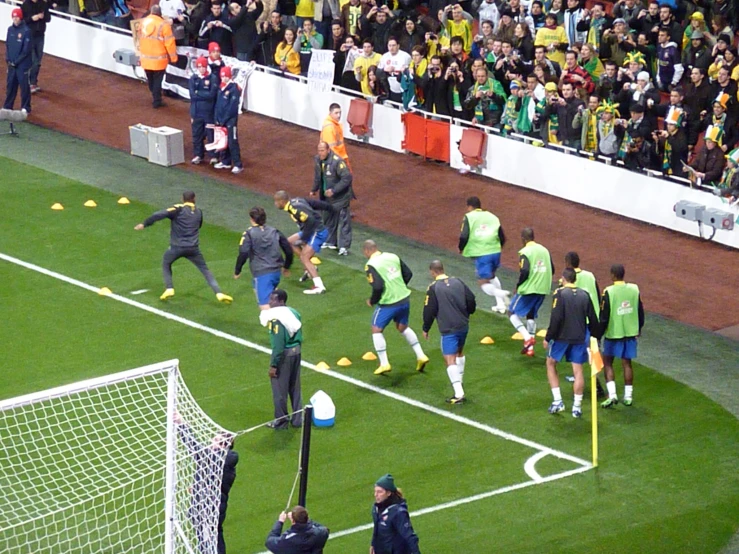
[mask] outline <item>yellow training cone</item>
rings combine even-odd
[[[377,360],[377,356],[374,352],[368,351],[362,357],[363,360],[368,361],[372,361]]]
[[[130,201],[126,196],[122,197],[117,201],[118,204],[125,205],[130,204]]]
[[[486,336],[482,339],[481,339],[480,343],[483,344],[487,345],[494,344],[494,338],[493,340],[490,336]]]
[[[98,294],[102,296],[108,296],[112,294],[112,291],[107,287],[103,287],[99,289]]]
[[[513,340],[523,340],[523,336],[518,332],[517,332],[510,338]]]
[[[59,211],[64,209],[64,207],[59,203],[54,203],[51,207],[52,210],[56,210]]]
[[[323,361],[320,361],[316,366],[316,368],[321,370],[325,370],[330,368],[330,366]]]
[[[319,265],[322,263],[321,259],[316,256],[315,256],[310,259],[310,261],[315,265]]]
[[[536,336],[539,337],[546,337],[547,331],[548,330],[543,329],[538,331],[537,330]]]
[[[94,200],[89,200],[84,203],[85,208],[86,207],[90,207],[93,208],[98,206]]]
[[[346,357],[342,357],[341,359],[337,361],[337,365],[339,366],[346,367],[352,365],[352,362]]]

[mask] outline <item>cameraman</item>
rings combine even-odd
[[[467,120],[471,119],[472,115],[471,111],[467,109],[466,103],[463,104],[471,85],[471,81],[461,69],[456,61],[452,61],[445,73],[444,78],[448,84],[447,92],[448,104],[450,108],[452,116]]]
[[[631,118],[628,122],[623,119],[616,119],[614,131],[621,145],[617,157],[622,160],[627,168],[633,170],[654,169],[656,165],[655,161],[656,153],[654,145],[652,141],[654,129],[649,120],[644,117],[644,107],[640,104],[634,104],[630,109]]]
[[[288,513],[283,511],[274,525],[265,543],[265,547],[274,554],[321,554],[329,536],[329,530],[324,526],[309,519],[307,510],[301,506],[296,506]],[[288,531],[282,533],[283,524],[287,518],[293,524]]]
[[[441,56],[435,55],[431,59],[426,73],[420,76],[414,74],[414,79],[416,86],[422,90],[424,100],[422,108],[426,112],[447,116],[451,115],[448,98],[449,80],[445,78],[444,68]]]

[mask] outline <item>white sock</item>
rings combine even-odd
[[[490,282],[500,291],[496,296],[496,307],[500,307],[504,308],[506,307],[506,303],[509,299],[509,295],[508,291],[503,290],[502,286],[499,279],[496,277]]]
[[[610,398],[614,399],[617,398],[616,385],[615,381],[610,381],[606,383],[606,387]]]
[[[536,321],[533,319],[527,319],[526,327],[528,332],[533,336],[536,332],[537,326]]]
[[[633,386],[631,385],[625,385],[624,390],[624,398],[628,399],[632,399],[633,391]]]
[[[562,402],[562,398],[560,389],[561,388],[557,387],[551,389],[553,397],[553,402],[556,403]]]
[[[379,359],[381,366],[389,365],[388,356],[386,350],[386,341],[382,333],[373,333],[372,335],[373,343]]]
[[[453,387],[455,397],[460,398],[464,397],[464,392],[459,372],[457,365],[451,365],[447,366],[447,370],[448,376]]]
[[[574,402],[573,409],[576,408],[581,408],[582,404],[583,396],[582,394],[575,394],[574,397]]]
[[[325,288],[325,287],[320,276],[316,276],[318,277],[313,278],[313,282],[315,287],[320,288]]]
[[[494,278],[491,282],[481,285],[481,288],[485,294],[496,297],[496,302],[501,303],[505,299],[507,295],[506,291],[502,290],[500,282],[498,278]]]
[[[526,328],[518,315],[512,314],[509,319],[514,327],[522,336],[525,341],[530,339],[531,335]]]
[[[462,356],[463,357],[456,357],[456,363],[458,370],[460,380],[461,384],[463,382],[464,374],[465,369],[466,357]]]
[[[412,348],[418,360],[426,356],[420,344],[417,336],[415,332],[408,326],[402,334],[408,343]]]

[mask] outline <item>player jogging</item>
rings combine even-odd
[[[429,270],[433,281],[427,289],[423,313],[423,333],[426,340],[434,321],[437,321],[441,338],[441,348],[447,368],[447,372],[454,391],[453,396],[447,399],[447,403],[454,404],[466,402],[463,386],[463,381],[466,359],[463,351],[468,332],[469,318],[476,310],[475,296],[466,284],[458,278],[445,275],[443,263],[435,259],[430,265]]]
[[[417,360],[416,371],[423,371],[429,359],[424,353],[416,334],[408,325],[410,310],[410,289],[406,286],[413,276],[411,270],[397,255],[379,251],[374,240],[366,240],[363,246],[363,253],[368,260],[365,269],[368,280],[372,288],[372,296],[367,301],[368,306],[375,308],[372,320],[372,333],[373,343],[381,365],[373,372],[377,376],[391,371],[386,348],[386,341],[383,334],[385,327],[392,321],[416,354]]]
[[[266,211],[260,207],[254,207],[249,211],[251,227],[243,233],[239,246],[239,253],[236,263],[234,275],[235,280],[239,278],[244,264],[248,260],[253,279],[253,287],[261,310],[269,309],[269,302],[270,294],[279,286],[282,270],[287,276],[293,260],[293,250],[288,240],[281,232],[270,226],[266,225]]]
[[[572,268],[564,268],[562,275],[562,286],[554,292],[550,323],[543,345],[547,352],[546,364],[548,381],[552,391],[553,401],[549,408],[549,413],[554,414],[564,411],[565,407],[561,394],[556,366],[563,358],[572,363],[575,379],[573,387],[574,397],[572,416],[579,419],[582,415],[582,403],[584,388],[583,366],[588,360],[589,331],[592,336],[599,338],[600,329],[591,298],[587,291],[576,286],[577,275]]]
[[[520,273],[516,291],[509,308],[510,320],[514,327],[522,336],[524,340],[524,346],[521,353],[533,358],[534,352],[536,325],[536,318],[546,295],[550,293],[554,266],[549,251],[543,246],[534,241],[534,231],[530,228],[524,228],[521,233],[522,242],[524,246],[519,252],[519,261]],[[528,319],[525,326],[522,321],[522,316]]]
[[[643,307],[638,286],[624,281],[625,269],[622,264],[615,264],[611,268],[612,285],[605,289],[601,301],[600,322],[604,337],[602,351],[607,390],[609,398],[600,405],[604,408],[609,408],[618,404],[613,364],[615,358],[621,358],[624,374],[624,405],[631,406],[633,401],[633,369],[631,361],[637,357],[637,338],[640,334],[645,320]]]
[[[505,236],[499,220],[492,212],[482,210],[480,199],[475,196],[467,198],[466,205],[467,212],[464,218],[460,235],[458,249],[463,255],[474,260],[479,285],[484,293],[495,298],[494,312],[504,314],[510,301],[510,292],[502,289],[500,281],[496,276],[496,271],[500,264],[501,249],[505,244]]]
[[[171,220],[170,246],[163,256],[162,266],[165,290],[159,299],[166,300],[175,295],[172,274],[172,264],[179,259],[184,257],[190,261],[199,269],[214,292],[219,302],[231,303],[233,298],[221,292],[219,285],[209,269],[199,248],[199,232],[203,222],[203,213],[195,204],[195,193],[187,190],[183,195],[183,203],[154,213],[142,223],[136,225],[134,229],[138,231],[150,226],[159,221],[167,218]]]
[[[328,236],[328,231],[324,226],[319,211],[329,211],[333,209],[328,203],[314,199],[296,198],[290,199],[286,191],[277,191],[274,196],[274,203],[277,208],[286,211],[299,227],[299,232],[290,236],[288,240],[294,251],[298,254],[307,274],[313,281],[313,287],[302,292],[306,294],[320,294],[325,293],[326,289],[315,265],[311,262],[311,258],[320,252],[322,247]]]

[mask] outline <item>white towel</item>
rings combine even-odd
[[[281,322],[292,338],[302,326],[301,322],[295,315],[291,309],[285,306],[278,306],[267,310],[263,310],[260,314],[260,322],[263,326],[267,327],[270,321],[277,320]]]

